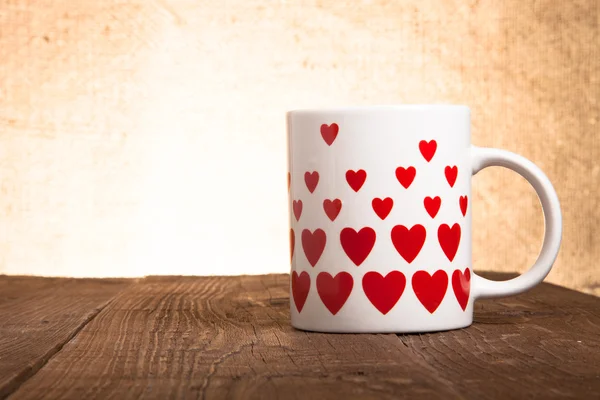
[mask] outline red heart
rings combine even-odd
[[[426,210],[431,217],[431,218],[435,218],[440,208],[441,204],[441,197],[437,196],[433,198],[429,197],[425,197],[424,202],[424,206]]]
[[[412,183],[416,175],[416,169],[411,166],[407,168],[399,167],[396,170],[396,176],[401,185],[405,188],[408,189],[409,187]]]
[[[388,197],[384,199],[376,198],[372,199],[372,207],[376,214],[383,220],[388,216],[392,209],[393,205],[393,199]]]
[[[367,176],[366,171],[361,169],[357,171],[349,170],[346,173],[346,179],[351,188],[357,193],[363,185],[365,181]]]
[[[319,181],[319,175],[317,171],[313,171],[312,173],[307,172],[306,171],[304,176],[306,185],[311,194],[312,193],[313,193],[316,188]]]
[[[322,272],[317,275],[317,291],[323,303],[332,314],[336,315],[346,302],[353,288],[353,278],[348,272],[339,272],[334,278],[328,273]]]
[[[384,315],[388,313],[396,304],[402,295],[406,284],[406,278],[400,271],[393,271],[389,273],[384,277],[380,274],[372,271],[365,274],[362,281],[363,289],[367,297],[376,308]]]
[[[295,270],[292,274],[292,279],[291,283],[294,302],[298,311],[301,312],[303,308],[307,298],[310,288],[310,278],[309,274],[304,270],[299,276]]]
[[[336,123],[332,123],[331,125],[322,124],[320,128],[321,135],[326,143],[330,146],[335,140],[338,134],[339,128],[337,124]]]
[[[295,246],[295,233],[293,229],[290,229],[290,254],[291,254],[290,258],[293,259],[294,252]]]
[[[446,166],[445,169],[445,175],[450,187],[453,187],[456,181],[458,171],[457,166],[449,167],[451,166]]]
[[[419,148],[421,153],[427,162],[431,161],[436,151],[437,147],[437,143],[434,139],[428,142],[424,140],[422,140],[419,144]]]
[[[469,298],[470,290],[470,284],[471,276],[470,271],[467,267],[464,272],[464,273],[459,270],[454,270],[452,277],[452,286],[457,300],[463,311],[466,310]]]
[[[424,244],[426,237],[426,229],[421,224],[415,224],[410,230],[402,225],[394,226],[391,232],[391,238],[395,248],[402,257],[410,264],[419,254]]]
[[[451,229],[448,224],[443,224],[439,226],[438,231],[438,239],[441,247],[443,251],[449,260],[453,261],[454,258],[458,249],[461,237],[461,228],[459,224],[455,223]]]
[[[351,228],[344,228],[340,234],[340,239],[342,247],[349,258],[358,266],[367,258],[374,246],[376,239],[376,233],[371,227],[365,227],[357,232]]]
[[[307,229],[302,230],[302,246],[307,259],[313,267],[317,264],[324,250],[326,243],[326,236],[325,232],[321,229],[316,229],[313,234]]]
[[[428,311],[433,314],[441,303],[446,293],[448,282],[448,277],[445,271],[441,270],[437,270],[432,276],[425,271],[418,271],[413,275],[412,280],[413,291],[419,300]]]
[[[303,205],[302,201],[300,200],[296,201],[295,199],[293,202],[293,212],[297,221],[299,221],[300,218],[302,213]]]
[[[466,196],[460,196],[459,201],[460,208],[463,215],[464,216],[466,216],[467,209],[468,203],[468,197]]]
[[[328,200],[330,199],[325,199],[323,203],[323,207],[326,214],[332,222],[336,219],[340,212],[342,207],[342,203],[340,199]]]
[[[287,175],[287,179],[288,189],[289,192],[291,185],[291,175],[288,171]]]

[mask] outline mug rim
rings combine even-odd
[[[290,110],[286,112],[287,115],[300,114],[334,113],[341,113],[362,112],[388,110],[411,111],[423,111],[444,109],[455,110],[462,110],[470,112],[469,106],[461,104],[430,103],[432,104],[399,104],[365,105],[331,107],[313,108],[302,108]]]

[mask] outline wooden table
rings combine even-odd
[[[23,399],[58,398],[84,399],[169,398],[219,398],[346,399],[357,398],[387,399],[528,398],[600,398],[600,299],[545,283],[525,295],[476,303],[475,323],[467,329],[440,333],[415,335],[331,334],[307,333],[293,329],[289,323],[288,274],[252,277],[153,277],[137,280],[89,280],[0,277],[0,398]],[[493,278],[507,278],[496,274]]]

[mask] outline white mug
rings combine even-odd
[[[401,105],[290,111],[287,115],[289,174],[291,268],[290,291],[291,322],[294,327],[305,330],[327,332],[390,332],[399,333],[449,330],[470,326],[473,318],[473,302],[479,298],[506,296],[520,293],[540,283],[550,271],[559,251],[562,231],[562,220],[558,198],[549,180],[539,168],[525,158],[506,151],[472,146],[470,139],[470,111],[468,107],[455,105]],[[510,281],[495,282],[476,275],[472,272],[471,176],[487,166],[503,166],[520,174],[534,187],[541,201],[546,224],[543,246],[536,262],[526,273]]]

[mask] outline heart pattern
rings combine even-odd
[[[297,271],[293,271],[291,278],[292,295],[298,312],[301,312],[307,299],[309,293],[310,287],[310,278],[309,274],[305,271],[298,275]]]
[[[447,181],[451,188],[452,187],[453,187],[456,181],[458,173],[458,169],[457,166],[446,166],[445,169],[445,174]]]
[[[428,142],[424,140],[422,140],[419,144],[419,148],[422,155],[427,162],[430,162],[435,154],[435,153],[437,149],[437,143],[435,140],[431,140]]]
[[[349,185],[355,192],[359,191],[365,182],[367,175],[364,170],[361,169],[357,171],[351,170],[346,171],[346,179]]]
[[[350,259],[356,266],[360,266],[368,256],[375,245],[376,237],[375,231],[369,227],[364,227],[358,232],[351,228],[344,228],[340,234],[340,239],[342,247],[345,252]]]
[[[331,221],[333,221],[336,219],[340,212],[342,207],[342,203],[340,199],[328,200],[330,199],[325,199],[323,203],[323,208],[326,214]]]
[[[425,271],[417,271],[412,278],[412,285],[414,293],[423,306],[432,314],[436,311],[444,298],[447,290],[448,282],[448,276],[446,272],[442,270],[438,270],[432,275]]]
[[[401,272],[396,270],[390,272],[385,276],[375,271],[370,271],[364,274],[362,280],[362,286],[366,297],[379,312],[384,315],[388,314],[400,300],[405,290],[407,281],[406,276]],[[427,311],[432,314],[438,309],[445,297],[449,283],[447,273],[443,270],[437,270],[431,275],[428,271],[419,270],[414,273],[411,281],[414,294]],[[326,272],[320,272],[317,276],[317,292],[322,302],[332,315],[336,315],[344,305],[353,291],[354,279],[351,274],[343,271],[338,273],[335,277]],[[291,288],[293,300],[298,312],[302,312],[311,288],[311,279],[309,273],[305,271],[299,274],[293,270],[291,277]],[[463,272],[457,269],[452,273],[452,287],[456,298],[462,310],[465,311],[469,301],[471,273],[468,267]]]
[[[437,196],[433,198],[429,197],[425,197],[424,202],[424,206],[427,212],[431,217],[431,218],[435,218],[441,206],[441,197]]]
[[[332,315],[336,315],[344,305],[352,292],[354,282],[352,277],[353,276],[346,272],[340,272],[334,277],[330,274],[326,272],[320,272],[317,277],[317,291],[322,302]]]
[[[295,217],[298,222],[302,214],[303,204],[301,200],[296,201],[295,199],[293,202],[293,212]]]
[[[395,305],[403,294],[406,284],[406,279],[403,273],[399,271],[393,271],[387,274],[385,277],[377,272],[372,271],[365,274],[363,277],[362,283],[365,294],[372,304],[384,315],[388,313]]]
[[[313,232],[305,228],[302,232],[302,238],[301,236],[303,250],[308,261],[312,267],[315,267],[321,256],[325,248],[326,244],[326,236],[325,232],[321,229],[317,229]]]
[[[438,229],[438,239],[441,247],[444,253],[449,260],[453,261],[458,249],[460,243],[461,235],[461,229],[460,225],[456,223],[451,228],[449,225],[445,224],[440,225]]]
[[[463,216],[466,216],[467,209],[468,203],[468,198],[465,194],[465,196],[460,196],[459,200],[459,204],[461,212],[462,212]]]
[[[323,124],[321,125],[320,130],[321,135],[323,139],[327,145],[331,146],[337,137],[339,130],[339,126],[335,123],[330,124],[332,125]]]
[[[305,258],[315,270],[315,284],[318,296],[327,310],[334,316],[340,312],[352,294],[354,287],[354,279],[360,279],[362,273],[362,289],[366,298],[381,315],[387,315],[400,303],[409,281],[417,299],[430,314],[436,312],[444,300],[450,283],[460,309],[465,311],[469,303],[471,283],[471,273],[470,268],[449,270],[438,269],[432,273],[419,269],[410,276],[398,270],[393,270],[384,276],[377,271],[358,272],[365,268],[365,262],[376,246],[387,246],[377,238],[376,231],[379,225],[389,217],[393,209],[398,209],[401,215],[406,206],[406,198],[394,197],[371,198],[371,207],[378,218],[372,226],[366,226],[358,230],[345,226],[339,233],[341,248],[352,263],[359,268],[350,273],[342,270],[335,276],[321,269],[330,269],[329,265],[318,265],[326,249],[328,234],[335,235],[328,227],[311,226],[314,222],[312,203],[305,198],[293,200],[291,207],[296,223],[308,225],[301,230],[301,244]],[[439,165],[438,143],[435,139],[419,140],[418,150],[427,164],[416,162],[412,165],[395,167],[395,178],[405,190],[421,190],[423,184],[429,184],[418,180],[428,179],[426,174],[417,179],[417,167],[442,168],[449,187],[454,188],[458,179],[458,165]],[[422,251],[427,240],[427,228],[422,224],[406,225],[399,224],[393,226],[390,233],[391,242],[401,258],[409,264],[413,263]],[[437,241],[445,257],[453,263],[461,243],[461,226],[458,222],[451,225],[444,223],[437,228]],[[344,199],[344,204],[340,198],[321,198],[324,213],[331,222],[336,222],[345,203],[343,218],[354,221],[355,204],[363,204],[364,196],[353,194],[354,198]],[[294,269],[291,276],[291,297],[299,314],[304,309],[311,287],[311,271],[298,272]],[[423,205],[431,220],[427,219],[426,227],[443,211],[440,218],[446,219],[447,199],[441,195],[423,198]],[[368,175],[365,169],[348,169],[345,173],[346,182],[356,194],[364,187]],[[340,133],[340,128],[337,123],[325,123],[320,126],[320,136],[329,148],[335,143]],[[318,171],[306,171],[303,178],[309,193],[314,194],[319,184],[320,176]],[[290,228],[290,258],[295,268],[296,263],[301,262],[297,254],[294,260],[296,241],[295,230]],[[465,218],[468,210],[468,195],[457,195],[460,212]],[[288,191],[290,198],[295,192],[291,172],[287,172]],[[320,191],[325,192],[337,186],[330,183],[327,174],[327,185]],[[418,183],[417,189],[410,189],[416,179]],[[328,258],[320,264],[327,264],[332,260]],[[338,251],[335,245],[328,251]],[[448,153],[440,153],[444,158]],[[423,263],[418,261],[417,268]],[[308,215],[302,218],[303,212]]]
[[[372,201],[372,207],[375,212],[380,219],[383,220],[388,216],[392,209],[393,205],[393,199],[389,197],[385,198],[386,199],[374,198]]]
[[[317,171],[313,171],[312,173],[306,171],[304,177],[306,186],[310,193],[314,193],[319,181],[319,175]]]
[[[395,172],[396,177],[399,182],[404,188],[408,189],[414,180],[416,175],[416,169],[411,166],[407,168],[402,167],[398,167]]]
[[[469,298],[470,292],[471,275],[470,271],[467,267],[462,273],[460,270],[455,270],[452,275],[452,285],[455,296],[460,306],[464,310],[462,311],[466,310]]]
[[[292,260],[294,255],[295,245],[295,233],[293,229],[290,229],[290,259]]]
[[[394,226],[391,232],[391,237],[393,244],[397,251],[405,260],[409,265],[418,256],[425,242],[426,236],[426,230],[423,225],[417,224],[409,229],[402,225],[398,225]]]

